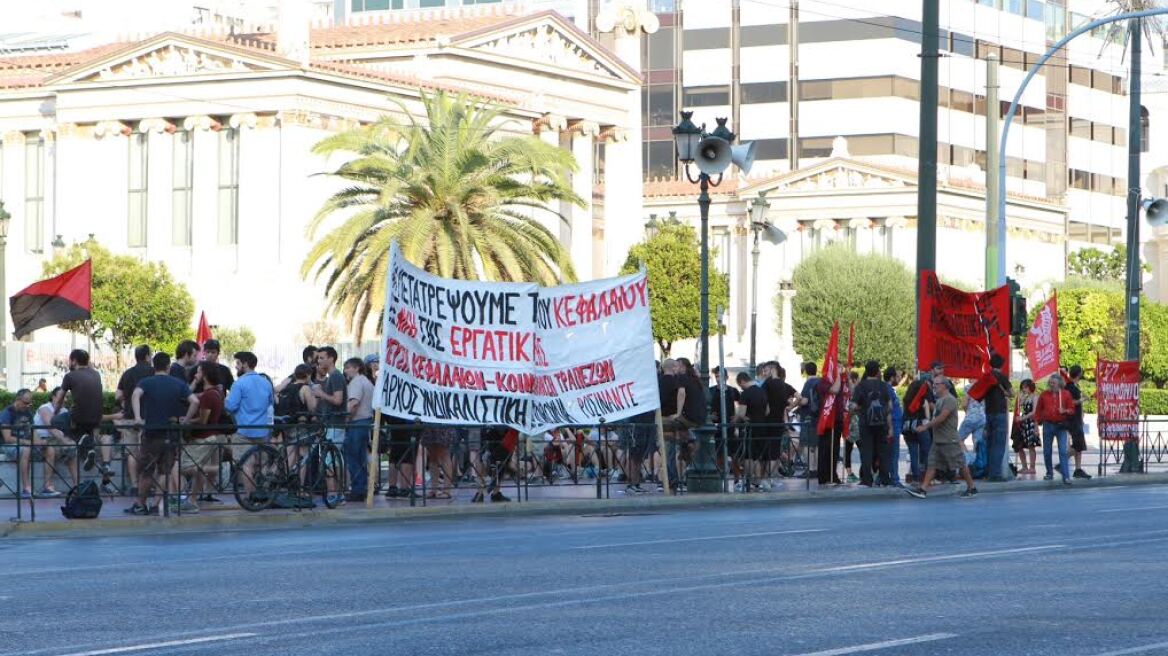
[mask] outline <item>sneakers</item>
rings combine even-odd
[[[625,491],[625,495],[639,495],[644,494],[648,491],[644,490],[639,484],[637,485],[630,485],[626,486]]]
[[[475,493],[471,500],[471,503],[484,503],[484,496],[481,490]]]
[[[510,498],[505,496],[501,491],[496,491],[490,495],[490,499],[492,503],[502,503],[509,502],[512,500]]]
[[[37,498],[47,499],[48,498],[56,498],[62,496],[62,493],[54,489],[45,488],[36,494]]]
[[[858,482],[859,478],[853,473],[848,473],[847,475],[846,482],[849,484],[854,484]]]
[[[223,503],[220,499],[210,494],[203,494],[198,497],[198,501],[202,503],[219,504]]]
[[[912,487],[905,487],[904,489],[909,495],[919,499],[927,499],[927,492],[923,489],[919,487],[914,486]]]
[[[100,487],[102,493],[112,496],[116,496],[118,493],[118,489],[114,486],[112,482],[108,481],[102,483],[101,488]]]
[[[1089,474],[1087,474],[1083,469],[1079,468],[1073,472],[1073,478],[1088,480],[1092,478]]]
[[[1064,478],[1062,481],[1064,486],[1071,486],[1073,485],[1072,480],[1068,478]]]
[[[971,499],[977,496],[978,492],[977,487],[968,488],[959,495],[959,498],[964,499]]]
[[[135,503],[122,511],[127,514],[137,516],[148,516],[152,514],[149,508],[139,503]]]
[[[1046,481],[1052,481],[1053,479],[1053,475],[1052,473],[1048,473],[1044,475],[1043,480]]]
[[[399,496],[399,488],[396,486],[389,486],[386,490],[384,496],[387,498],[395,498]]]

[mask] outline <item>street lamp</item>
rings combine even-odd
[[[6,251],[8,231],[11,215],[4,207],[4,202],[0,199],[0,387],[7,388],[7,359],[6,355],[8,338],[7,327],[7,308],[6,271]]]
[[[726,169],[733,163],[744,173],[748,173],[752,165],[755,152],[755,143],[732,146],[735,136],[726,126],[727,118],[716,118],[717,128],[709,135],[692,122],[693,111],[681,111],[681,121],[672,129],[678,160],[684,166],[686,179],[699,185],[700,192],[698,198],[701,225],[700,280],[700,341],[699,370],[702,381],[709,381],[709,211],[710,203],[709,188],[720,184]],[[691,490],[697,492],[717,492],[720,488],[720,477],[714,464],[713,429],[699,432],[699,449],[689,478]],[[700,172],[696,179],[691,175],[690,163],[694,163]]]
[[[66,244],[63,239],[62,235],[58,234],[50,244],[55,257],[62,255],[66,247]]]
[[[766,220],[766,214],[771,204],[765,199],[765,192],[760,191],[757,196],[751,203],[750,212],[753,237],[752,250],[751,309],[750,340],[750,368],[752,373],[756,373],[756,368],[758,289],[758,267],[760,251],[759,246],[760,234],[768,243],[781,244],[786,240],[786,234],[781,230]]]

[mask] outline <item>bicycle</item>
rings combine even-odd
[[[295,498],[319,493],[326,507],[333,509],[339,505],[347,486],[345,465],[341,448],[326,439],[327,432],[323,425],[286,423],[283,440],[278,447],[270,444],[259,444],[248,449],[234,466],[233,491],[238,504],[247,511],[257,512],[272,507],[281,491]],[[278,423],[289,418],[277,418]],[[298,450],[303,450],[303,455],[296,455]]]

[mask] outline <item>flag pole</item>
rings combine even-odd
[[[671,494],[670,483],[668,476],[668,464],[667,460],[668,456],[665,442],[662,417],[660,406],[655,412],[655,422],[657,433],[657,442],[660,455],[658,474],[659,479],[662,483],[664,494],[667,496]]]
[[[382,415],[381,410],[377,409],[374,414],[371,455],[368,466],[367,487],[365,503],[366,508],[372,508],[376,489],[375,483],[378,479],[380,468],[380,427]]]

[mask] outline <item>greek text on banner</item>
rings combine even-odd
[[[426,272],[406,261],[396,243],[392,246],[382,327],[381,364],[375,390],[375,405],[392,416],[440,424],[497,424],[532,434],[558,426],[611,422],[656,409],[659,403],[645,273],[547,288],[531,283],[496,283],[445,279]]]

